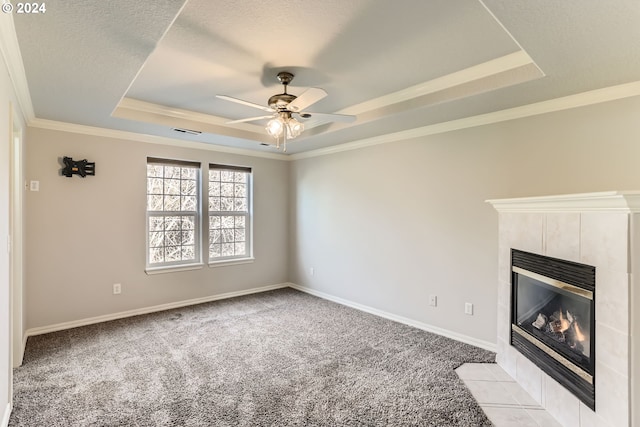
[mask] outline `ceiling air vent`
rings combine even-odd
[[[188,129],[178,128],[172,128],[174,131],[186,134],[195,135],[199,135],[203,132],[200,131]]]

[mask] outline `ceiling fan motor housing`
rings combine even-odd
[[[284,93],[271,96],[268,101],[268,105],[275,110],[280,112],[284,111],[288,111],[287,108],[288,104],[295,100],[297,98],[295,95],[291,95],[287,93],[287,85],[293,80],[294,76],[292,73],[284,71],[277,73],[277,78],[280,83],[284,85]]]
[[[275,110],[280,111],[287,110],[287,106],[298,97],[294,95],[289,94],[285,93],[277,94],[270,97],[268,101],[268,105]]]

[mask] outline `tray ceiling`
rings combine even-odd
[[[14,15],[14,23],[36,118],[262,151],[274,151],[260,143],[270,141],[262,122],[227,125],[226,121],[261,115],[261,111],[215,98],[218,93],[265,105],[269,96],[282,91],[275,74],[286,69],[296,75],[288,91],[297,95],[309,87],[322,87],[329,95],[309,108],[309,112],[356,114],[355,123],[324,123],[310,119],[305,132],[288,146],[291,154],[483,114],[640,80],[640,2],[629,0],[606,2],[595,0],[532,1],[494,0],[407,0],[400,3],[383,0],[321,1],[250,0],[236,1],[211,0],[99,1],[70,2],[49,0],[46,13],[39,16]],[[171,130],[175,127],[202,131],[201,135],[184,135]]]

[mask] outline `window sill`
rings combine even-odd
[[[145,269],[146,275],[152,275],[168,273],[184,271],[195,270],[202,269],[204,265],[201,262],[196,264],[178,265],[174,266],[156,267],[150,267]]]
[[[216,261],[209,261],[208,266],[212,268],[216,267],[220,267],[245,264],[253,263],[255,259],[256,258],[250,257],[246,257],[248,258],[235,259],[231,259]]]

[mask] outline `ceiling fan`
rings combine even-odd
[[[276,139],[276,148],[280,148],[281,138],[283,143],[284,151],[286,151],[286,144],[287,140],[293,139],[300,135],[304,129],[304,124],[294,117],[305,119],[313,117],[332,122],[353,122],[357,116],[350,115],[304,112],[305,109],[327,96],[327,92],[320,88],[309,88],[298,96],[287,93],[287,85],[295,78],[293,73],[282,71],[277,74],[277,79],[284,87],[284,92],[270,97],[268,101],[268,107],[225,95],[216,95],[217,98],[256,108],[272,114],[225,122],[229,124],[248,122],[267,119],[271,119],[266,126],[267,133]]]

